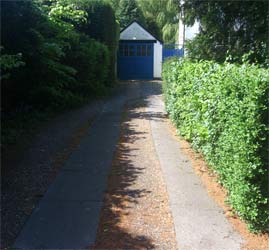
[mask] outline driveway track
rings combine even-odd
[[[179,249],[186,250],[239,250],[242,240],[227,221],[222,211],[208,195],[200,180],[195,174],[189,161],[181,151],[179,143],[172,135],[168,128],[166,115],[161,97],[161,84],[157,82],[139,82],[129,82],[122,84],[121,89],[118,94],[106,101],[101,111],[97,115],[91,126],[82,140],[79,146],[65,163],[57,177],[37,206],[16,240],[14,247],[21,249],[84,249],[95,243],[97,230],[105,192],[107,187],[107,180],[120,132],[121,119],[125,103],[133,100],[146,100],[147,105],[146,110],[152,133],[152,138],[167,187],[169,202],[172,213],[177,241]],[[163,117],[163,119],[151,119],[155,117]]]

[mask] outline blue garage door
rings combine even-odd
[[[122,80],[143,79],[153,79],[153,43],[139,43],[121,42],[119,47],[118,60],[118,68],[117,66],[118,74],[118,78]]]

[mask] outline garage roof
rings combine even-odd
[[[120,36],[120,40],[132,40],[132,41],[136,40],[140,40],[155,41],[156,43],[157,39],[149,33],[146,29],[141,26],[138,22],[134,21],[124,29],[121,31]]]

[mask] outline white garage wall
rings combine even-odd
[[[154,78],[159,78],[161,77],[162,67],[162,45],[158,40],[155,44],[154,42]]]

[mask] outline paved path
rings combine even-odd
[[[86,135],[76,150],[66,162],[62,170],[41,201],[22,230],[14,245],[16,248],[31,249],[78,249],[86,247],[94,242],[99,219],[99,215],[102,204],[103,196],[106,186],[106,180],[112,161],[114,149],[118,139],[120,121],[122,109],[128,95],[126,88],[123,88],[120,93],[106,103]]]
[[[104,100],[96,100],[82,107],[64,113],[46,122],[44,122],[32,133],[20,137],[19,144],[9,146],[3,150],[1,157],[1,162],[2,166],[1,171],[1,242],[0,244],[2,248],[6,248],[13,243],[32,210],[47,190],[65,159],[72,153],[75,147],[79,144],[80,140],[87,131],[92,122],[103,108]]]
[[[152,120],[151,123],[153,139],[166,182],[170,200],[170,206],[172,211],[178,244],[181,250],[239,250],[242,240],[238,234],[233,229],[225,217],[222,209],[218,207],[208,195],[199,178],[195,173],[187,156],[182,153],[180,149],[180,143],[175,139],[170,130],[167,121]],[[149,99],[148,112],[155,114],[165,114],[164,104],[160,98],[161,97],[153,96]]]
[[[151,119],[164,113],[164,107],[160,97],[160,85],[156,83],[141,83],[127,83],[121,93],[107,102],[79,146],[66,162],[61,171],[29,219],[15,242],[14,247],[22,249],[83,249],[94,243],[99,221],[99,217],[105,190],[108,173],[112,164],[113,156],[119,135],[121,117],[124,105],[128,100],[145,98],[147,102],[147,109],[152,131],[152,137],[167,186],[176,234],[179,249],[232,250],[240,249],[241,238],[232,229],[221,210],[208,196],[199,179],[194,173],[188,160],[180,151],[180,145],[170,132],[166,122],[159,119]]]

